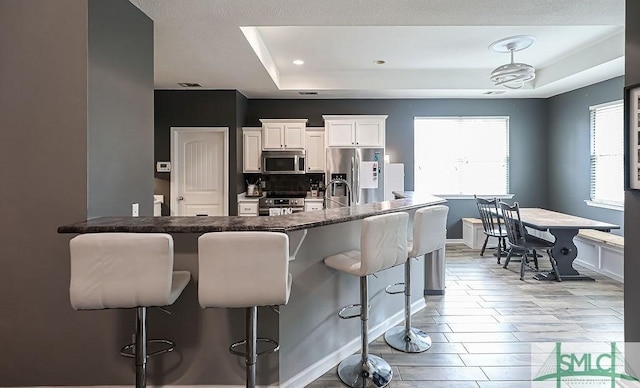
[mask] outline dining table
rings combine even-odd
[[[609,232],[611,229],[620,229],[619,225],[612,224],[553,211],[541,208],[520,208],[520,216],[523,226],[541,231],[547,231],[553,235],[555,239],[551,253],[556,262],[557,271],[561,280],[593,280],[593,278],[581,274],[573,267],[573,263],[578,255],[578,250],[573,240],[581,229],[591,229]],[[534,278],[538,280],[557,280],[558,278],[553,270],[548,272],[536,274]]]

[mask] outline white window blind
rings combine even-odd
[[[414,180],[415,190],[444,195],[501,195],[508,194],[509,186],[509,117],[423,117],[414,119]]]
[[[611,103],[590,107],[591,136],[590,177],[590,199],[595,202],[623,206],[624,200],[624,143],[623,104],[621,100]]]

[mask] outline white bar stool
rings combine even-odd
[[[135,357],[136,373],[136,387],[146,387],[146,363],[148,357],[172,351],[175,343],[167,340],[146,340],[146,307],[172,305],[180,295],[188,283],[191,275],[188,271],[173,271],[173,240],[170,234],[102,233],[77,235],[70,242],[71,271],[70,288],[70,299],[72,307],[77,310],[83,310],[121,308],[136,308],[136,326],[135,343],[122,347],[121,356]],[[148,354],[146,345],[151,342],[166,344],[165,348]]]
[[[259,355],[280,350],[277,341],[264,338],[257,338],[257,306],[287,305],[290,293],[292,278],[288,272],[289,258],[289,238],[285,233],[265,232],[213,232],[199,236],[198,243],[199,277],[198,290],[199,303],[204,308],[210,307],[229,308],[246,308],[246,339],[232,344],[229,349],[231,353],[245,356],[246,364],[246,387],[256,387],[256,362]],[[257,341],[273,344],[271,349],[257,353]],[[245,345],[246,353],[234,350],[241,345]]]
[[[339,314],[340,318],[347,319],[359,316],[361,320],[361,338],[362,342],[361,355],[353,355],[348,357],[338,365],[338,374],[341,381],[350,387],[384,387],[391,381],[392,373],[390,365],[383,359],[368,353],[368,275],[378,272],[405,262],[407,258],[407,226],[409,217],[407,213],[398,212],[389,214],[369,217],[363,220],[361,232],[360,251],[349,251],[327,257],[324,261],[327,266],[352,275],[360,277],[360,304],[348,306],[342,309]],[[356,315],[344,316],[343,313],[346,309],[360,305],[360,313]]]
[[[411,258],[416,258],[444,248],[446,241],[446,221],[449,207],[441,205],[437,205],[419,209],[415,213],[413,225],[413,241],[408,241],[408,259],[405,263],[405,279],[404,284],[405,306],[405,327],[397,326],[386,331],[384,337],[388,345],[402,352],[413,353],[423,352],[430,348],[432,343],[431,338],[421,330],[411,327]],[[386,291],[393,294],[401,292],[389,292],[390,285]]]

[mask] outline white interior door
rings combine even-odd
[[[228,215],[228,128],[171,128],[172,140],[171,159],[172,163],[171,180],[171,216],[221,216]]]

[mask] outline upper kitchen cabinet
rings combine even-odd
[[[262,134],[262,128],[258,127],[242,128],[243,136],[243,173],[262,173],[261,164]]]
[[[278,150],[301,149],[305,149],[305,132],[307,119],[259,119],[262,123],[262,138],[263,142],[262,147],[263,150]]]
[[[327,147],[385,147],[385,122],[388,115],[323,115],[325,122],[325,134]]]
[[[313,128],[306,128],[306,172],[311,173],[325,173],[325,133],[323,127],[315,127]]]

